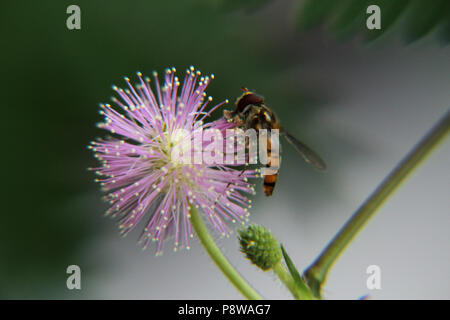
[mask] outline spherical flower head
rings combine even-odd
[[[255,225],[251,225],[238,231],[241,250],[251,262],[260,268],[265,271],[274,267],[277,263],[281,261],[282,253],[278,240],[274,237],[272,233],[262,226]]]
[[[105,120],[98,126],[110,132],[112,136],[92,142],[89,148],[93,150],[95,156],[101,163],[101,167],[93,169],[99,177],[97,180],[107,194],[106,198],[111,205],[106,214],[119,218],[120,228],[124,236],[141,221],[146,220],[144,228],[139,240],[145,249],[150,241],[156,242],[156,253],[161,253],[166,239],[173,236],[174,250],[183,247],[189,248],[189,238],[194,237],[191,228],[189,209],[193,206],[201,209],[210,225],[222,235],[228,235],[230,231],[229,222],[244,222],[248,220],[250,203],[245,194],[254,193],[253,186],[249,184],[247,179],[255,176],[255,172],[251,170],[242,171],[232,166],[218,163],[207,164],[201,161],[187,161],[181,156],[187,154],[198,154],[199,145],[195,134],[204,129],[215,129],[221,132],[234,126],[223,119],[205,124],[203,120],[226,102],[220,103],[207,112],[205,110],[212,97],[206,98],[205,89],[215,76],[203,76],[192,67],[187,70],[182,86],[173,68],[166,70],[162,86],[160,85],[157,73],[153,73],[154,85],[151,85],[151,79],[138,72],[138,83],[134,85],[125,77],[128,87],[124,89],[112,86],[118,97],[112,97],[115,108],[108,104],[101,104],[101,113]],[[200,147],[205,147],[209,143],[201,141]]]

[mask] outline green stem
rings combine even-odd
[[[233,267],[222,253],[215,243],[201,217],[197,209],[191,207],[190,212],[190,220],[195,231],[200,241],[211,258],[228,279],[247,299],[254,300],[261,300],[262,298],[241,276]]]
[[[313,296],[306,290],[305,291],[301,290],[298,287],[295,282],[295,281],[291,275],[281,263],[282,262],[277,262],[272,269],[276,275],[277,275],[280,280],[288,289],[296,300],[312,300]]]
[[[357,210],[331,241],[309,268],[305,271],[304,276],[309,286],[315,295],[320,297],[321,286],[325,281],[330,268],[354,237],[364,226],[382,204],[396,189],[404,180],[447,134],[450,128],[450,110],[446,114],[415,147],[410,152],[390,173],[375,190]]]

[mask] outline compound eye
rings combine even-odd
[[[237,100],[236,105],[236,110],[238,113],[242,113],[245,108],[249,105],[257,105],[257,106],[261,105],[264,101],[263,97],[260,96],[256,94],[250,92],[246,92]]]

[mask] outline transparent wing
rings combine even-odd
[[[327,167],[326,163],[312,150],[307,146],[298,140],[288,132],[284,130],[280,130],[280,135],[282,135],[294,148],[302,157],[307,163],[311,165],[317,169],[321,171],[326,171]]]

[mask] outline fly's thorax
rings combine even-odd
[[[248,105],[240,115],[243,120],[244,125],[246,130],[251,128],[257,130],[266,129],[270,130],[271,129],[279,129],[279,126],[277,118],[272,110],[265,105],[259,105],[261,106],[253,105]]]

